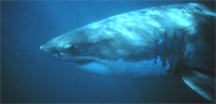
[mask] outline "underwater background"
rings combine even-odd
[[[192,90],[178,77],[173,77],[173,79],[139,80],[134,80],[111,78],[90,74],[77,69],[74,63],[66,62],[54,59],[43,53],[39,48],[42,45],[53,38],[65,33],[93,22],[101,20],[108,17],[136,10],[155,6],[196,2],[197,1],[164,1],[159,1],[1,1],[1,102],[4,103],[199,103],[207,103],[209,102]],[[216,2],[208,2],[200,1],[197,3],[203,3],[211,6]]]

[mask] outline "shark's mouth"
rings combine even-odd
[[[72,62],[77,63],[75,64],[81,66],[84,65],[89,64],[93,62],[94,62],[98,63],[100,59],[96,57],[86,56],[73,56],[67,55],[69,56],[65,56],[60,59],[63,60]]]
[[[78,65],[85,65],[90,63],[94,61],[95,60],[84,60],[86,61],[82,60],[84,61],[77,61],[75,62],[77,66]]]

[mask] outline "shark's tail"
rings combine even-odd
[[[210,101],[215,103],[215,84],[216,82],[215,77],[215,73],[214,71],[206,70],[199,68],[184,68],[181,72],[182,78],[185,83],[193,90],[206,99]]]

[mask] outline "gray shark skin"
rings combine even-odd
[[[75,62],[78,68],[85,71],[105,76],[133,79],[140,78],[147,78],[148,76],[175,75],[180,75],[185,83],[192,89],[211,102],[215,102],[215,74],[215,21],[216,13],[210,10],[204,4],[190,3],[186,4],[166,5],[165,6],[153,7],[130,12],[114,16],[92,23],[59,36],[49,41],[40,47],[42,51],[51,56],[60,60]]]

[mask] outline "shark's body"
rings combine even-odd
[[[108,18],[85,26],[69,32],[51,40],[41,47],[44,52],[59,59],[67,61],[76,62],[78,68],[90,72],[105,76],[129,78],[142,78],[148,76],[175,75],[182,75],[184,82],[194,90],[207,99],[214,102],[214,94],[211,93],[212,89],[209,91],[205,91],[206,89],[195,87],[193,86],[209,86],[211,87],[215,85],[214,75],[209,76],[209,73],[215,73],[214,59],[215,49],[214,38],[215,18],[216,14],[205,7],[205,5],[193,3],[183,4],[154,7],[135,11],[114,16]],[[209,84],[202,84],[205,82],[210,80]],[[203,80],[201,82],[197,80]]]

